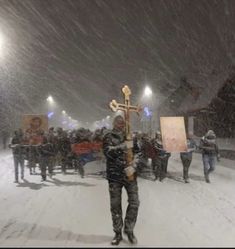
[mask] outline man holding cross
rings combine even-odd
[[[119,105],[116,101],[112,101],[111,104],[115,102],[115,106],[114,109],[119,110],[123,110],[125,114],[125,119],[120,114],[114,118],[113,125],[113,129],[104,136],[103,143],[103,151],[106,158],[106,171],[109,188],[111,211],[113,224],[113,228],[115,235],[111,243],[113,245],[118,245],[122,239],[122,229],[124,224],[124,232],[127,236],[130,243],[136,244],[137,240],[133,232],[135,224],[137,219],[139,204],[137,177],[133,161],[132,151],[133,149],[131,142],[130,127],[128,122],[129,112],[132,107],[128,104],[117,106]],[[123,186],[126,189],[128,197],[128,205],[124,222],[122,216],[122,190]]]

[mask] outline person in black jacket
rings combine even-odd
[[[71,152],[71,144],[66,132],[62,130],[61,133],[58,134],[57,141],[57,145],[58,153],[60,153],[61,157],[61,165],[62,173],[65,174],[68,167],[69,162],[68,157]]]
[[[20,164],[21,174],[21,179],[24,179],[24,156],[25,152],[22,142],[23,144],[23,133],[21,129],[14,131],[14,135],[9,146],[12,149],[14,162],[15,176],[15,183],[18,183],[19,167]]]
[[[80,155],[75,154],[74,156],[74,160],[75,170],[78,171],[81,177],[84,178],[85,175],[84,166],[86,164],[86,160],[83,160],[85,154],[78,154]],[[80,144],[86,142],[90,143],[89,133],[85,128],[81,128],[77,130],[75,140],[74,138],[74,142],[77,144]]]
[[[109,189],[111,209],[112,218],[113,224],[113,228],[115,235],[111,243],[113,245],[118,245],[122,239],[123,218],[122,217],[122,190],[123,186],[126,189],[128,197],[128,205],[124,222],[124,232],[128,237],[129,241],[133,244],[137,243],[137,240],[133,232],[137,217],[138,213],[139,203],[137,180],[136,171],[134,174],[134,180],[132,181],[128,180],[125,169],[127,165],[126,157],[127,153],[127,143],[125,143],[125,124],[124,120],[122,116],[119,115],[114,118],[113,125],[113,129],[109,132],[106,133],[103,139],[103,151],[106,158],[106,174],[109,185]],[[131,166],[131,170],[135,171],[134,167]]]
[[[39,155],[40,159],[39,158],[40,163],[40,167],[41,171],[42,181],[45,181],[46,179],[46,168],[48,167],[49,176],[52,177],[53,170],[53,166],[50,162],[50,157],[54,156],[55,155],[55,151],[52,143],[49,143],[47,138],[44,135],[43,140],[43,142],[38,148]]]
[[[155,180],[159,179],[161,181],[166,177],[167,171],[168,162],[169,158],[171,155],[172,154],[164,150],[162,142],[162,136],[160,131],[157,131],[157,132],[154,139],[152,140],[153,148],[155,152],[153,157],[152,160],[153,171],[155,175]]]

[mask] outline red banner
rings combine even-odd
[[[101,151],[102,149],[102,143],[94,142],[81,142],[83,143],[73,144],[71,145],[72,151],[73,152],[78,155],[92,153],[96,152],[94,153],[96,153]]]

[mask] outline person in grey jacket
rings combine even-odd
[[[195,151],[197,149],[197,145],[195,141],[194,141],[192,137],[193,135],[192,133],[188,133],[187,140],[187,152],[182,152],[181,151],[180,156],[183,166],[183,178],[185,182],[185,183],[189,183],[189,177],[188,173],[190,165],[192,161],[192,157],[193,151]]]
[[[213,171],[215,170],[216,161],[216,157],[218,162],[220,159],[219,149],[216,140],[216,136],[213,130],[210,130],[201,138],[199,147],[202,153],[202,157],[204,169],[205,182],[210,183],[209,174]]]

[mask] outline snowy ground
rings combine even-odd
[[[63,175],[59,172],[52,180],[42,183],[40,175],[30,175],[27,168],[26,173],[26,180],[18,184],[13,183],[14,179],[13,164],[11,151],[0,151],[0,247],[11,247],[47,247],[110,247],[110,241],[113,237],[107,181],[101,177],[90,174],[97,172],[104,167],[96,162],[85,165],[86,176],[83,180],[71,170],[68,175]],[[138,239],[138,246],[151,247],[215,247],[235,247],[235,167],[227,167],[235,164],[235,161],[222,158],[211,178],[212,183],[208,184],[204,182],[201,158],[200,154],[195,154],[190,170],[191,183],[185,184],[182,180],[182,166],[177,153],[169,159],[169,176],[163,183],[151,181],[142,178],[138,178],[140,201],[140,207],[135,232]],[[131,246],[126,239],[118,247]],[[123,191],[123,207],[126,208],[126,193]]]

